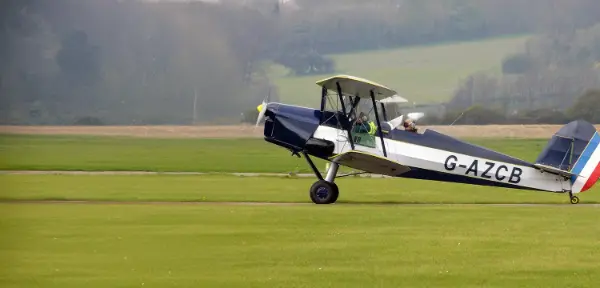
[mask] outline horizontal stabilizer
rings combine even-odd
[[[331,158],[332,161],[344,166],[346,166],[363,171],[376,174],[391,176],[398,176],[406,172],[410,171],[410,168],[385,158],[365,152],[353,150],[353,151],[346,152],[335,156]]]
[[[562,170],[554,167],[541,164],[534,164],[534,167],[540,170],[553,174],[565,177],[569,177],[569,178],[573,176],[578,176],[568,171]]]

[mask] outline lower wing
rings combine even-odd
[[[406,172],[410,171],[410,168],[401,164],[383,157],[365,152],[353,150],[331,157],[330,160],[339,164],[370,173],[391,176],[398,176]]]

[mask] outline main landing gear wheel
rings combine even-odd
[[[337,201],[339,194],[339,190],[336,184],[328,182],[324,180],[319,180],[312,185],[310,189],[310,197],[314,204],[331,204]]]
[[[571,196],[570,200],[571,204],[578,204],[579,202],[579,198],[576,196]]]

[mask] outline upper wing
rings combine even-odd
[[[406,172],[410,171],[410,168],[401,164],[380,156],[360,151],[355,150],[347,152],[332,157],[331,160],[342,165],[346,166],[370,173],[391,176],[398,176]]]
[[[396,91],[390,88],[378,83],[366,79],[348,75],[338,75],[317,81],[317,85],[333,91],[337,91],[337,84],[339,84],[343,94],[356,95],[360,97],[370,97],[370,91],[374,91],[375,100],[381,100],[385,98],[397,95]]]

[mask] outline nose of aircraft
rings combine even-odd
[[[271,102],[273,103],[263,103],[257,106],[259,113],[257,124],[265,118],[264,132],[264,136],[267,141],[286,148],[298,151],[303,150],[307,142],[318,127],[320,123],[320,111],[315,109]]]

